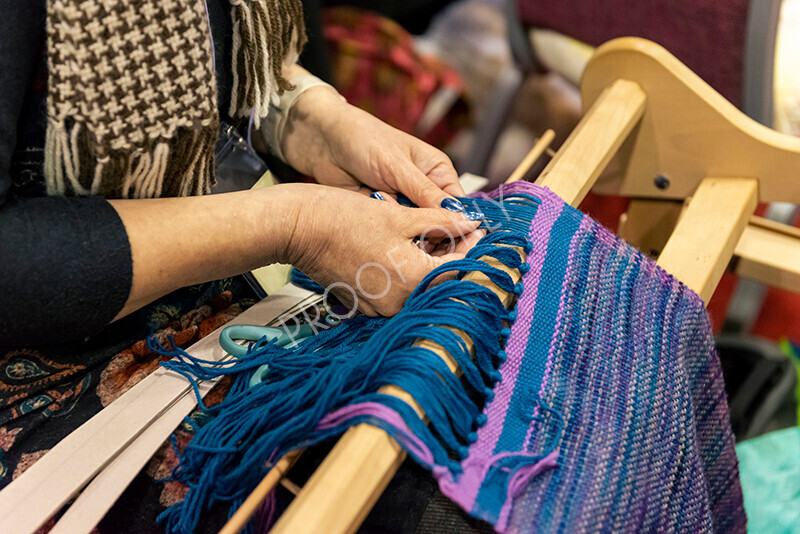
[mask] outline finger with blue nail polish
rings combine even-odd
[[[457,212],[464,212],[465,210],[464,205],[459,201],[457,199],[448,197],[448,198],[443,199],[441,203],[441,207],[450,211]]]
[[[370,197],[383,201],[387,204],[396,205],[398,204],[397,199],[393,195],[383,191],[377,191],[370,195]]]

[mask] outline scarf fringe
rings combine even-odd
[[[123,1],[106,3],[103,17],[96,20],[94,2],[49,1],[47,8],[48,96],[47,103],[48,125],[45,147],[45,181],[48,195],[99,195],[118,198],[140,198],[208,194],[214,179],[213,157],[218,131],[217,99],[213,65],[213,48],[203,1],[184,2],[145,0],[142,8],[130,12]],[[231,0],[234,26],[233,39],[234,90],[231,100],[231,116],[238,118],[253,115],[256,127],[267,114],[271,102],[292,86],[282,75],[283,64],[295,62],[306,40],[301,0]],[[99,30],[112,33],[113,39],[96,39]],[[147,87],[140,79],[146,69],[152,70]],[[125,58],[119,57],[117,48],[124,50]]]
[[[268,115],[270,103],[276,104],[280,95],[294,87],[282,74],[283,66],[295,63],[306,41],[301,5],[299,0],[282,1],[278,0],[231,0],[231,15],[233,23],[233,86],[229,112],[231,116],[244,117],[252,114],[255,127],[260,127],[260,121]],[[269,38],[276,35],[281,38]]]
[[[217,123],[214,119],[194,130],[181,129],[176,132],[173,139],[152,141],[148,147],[126,152],[99,151],[95,146],[94,140],[80,121],[67,126],[66,122],[49,119],[45,144],[45,159],[44,168],[48,195],[102,195],[115,198],[154,198],[164,196],[177,196],[200,195],[208,193],[214,182],[213,169],[214,150],[218,129]]]
[[[179,456],[180,462],[170,478],[189,485],[187,497],[159,516],[167,532],[193,533],[205,512],[218,501],[230,502],[232,513],[260,481],[272,463],[288,451],[313,444],[365,421],[385,429],[421,464],[432,469],[440,479],[455,480],[461,473],[460,461],[468,456],[470,444],[477,440],[476,430],[488,422],[479,405],[493,398],[493,389],[500,377],[497,369],[506,357],[503,346],[517,313],[508,311],[490,288],[461,280],[449,280],[431,287],[431,282],[444,273],[455,272],[458,279],[467,272],[482,272],[501,289],[520,295],[524,287],[497,264],[525,273],[530,268],[512,246],[532,250],[527,230],[541,200],[531,195],[516,194],[499,201],[469,200],[485,217],[483,228],[500,227],[488,235],[462,259],[434,269],[411,294],[400,314],[390,319],[371,319],[358,316],[291,347],[279,347],[262,338],[240,359],[218,362],[200,360],[179,349],[166,349],[155,340],[147,341],[152,350],[175,357],[163,366],[187,377],[191,384],[221,375],[234,375],[234,382],[225,400],[213,407],[205,407],[198,395],[198,403],[209,418],[202,427],[187,419],[197,434]],[[523,458],[504,459],[499,479],[513,493],[539,471],[530,466],[541,459]],[[407,403],[375,391],[391,383],[415,397],[430,422],[429,427]],[[463,372],[461,379],[453,375],[439,355],[413,342],[423,337],[446,349]],[[269,366],[265,380],[251,387],[250,379],[264,365]],[[473,341],[473,350],[452,329],[462,329]],[[493,257],[495,265],[480,258]]]

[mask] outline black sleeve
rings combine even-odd
[[[83,338],[98,331],[112,320],[127,300],[132,280],[131,253],[126,231],[116,212],[106,200],[98,198],[17,198],[11,191],[11,161],[16,150],[18,125],[25,118],[20,116],[29,82],[44,40],[45,2],[36,0],[0,0],[0,346],[10,347],[53,343]]]
[[[0,209],[0,346],[21,346],[81,339],[96,332],[109,323],[124,305],[129,294],[132,277],[131,253],[126,231],[116,212],[104,198],[33,198],[7,201]]]

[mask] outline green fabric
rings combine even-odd
[[[744,498],[745,510],[748,517],[748,532],[763,534],[800,533],[800,426],[778,431],[737,444],[737,454],[739,461],[741,482]]]
[[[800,408],[800,355],[792,343],[787,339],[783,339],[778,343],[783,353],[788,356],[793,363],[798,376],[796,390],[795,395],[796,393],[797,406]],[[800,409],[797,410],[797,416],[798,424],[800,427]]]

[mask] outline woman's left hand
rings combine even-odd
[[[455,170],[449,158],[441,151],[408,134],[389,126],[368,113],[344,102],[338,94],[328,87],[318,86],[305,91],[297,100],[291,110],[283,139],[282,148],[289,164],[301,172],[314,177],[320,183],[358,191],[362,186],[392,194],[402,193],[420,207],[441,207],[445,198],[465,195]]]

